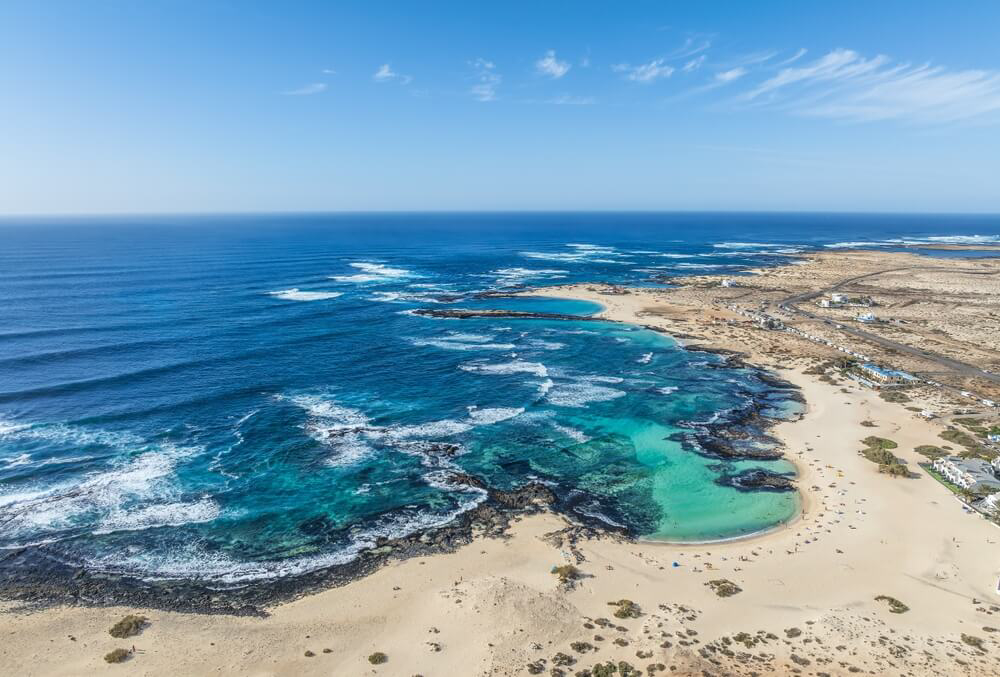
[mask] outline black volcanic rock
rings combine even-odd
[[[716,483],[724,486],[728,486],[743,491],[763,491],[782,492],[795,490],[795,486],[791,479],[785,476],[762,469],[749,469],[733,474],[725,474],[716,479]]]

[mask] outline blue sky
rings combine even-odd
[[[429,3],[323,2],[7,2],[0,7],[0,213],[539,209],[931,211],[1000,212],[1000,4],[996,2],[633,2]]]

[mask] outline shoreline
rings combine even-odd
[[[512,516],[504,533],[480,533],[451,551],[390,560],[356,581],[307,593],[269,608],[267,617],[198,614],[138,608],[73,606],[0,614],[1,659],[17,675],[66,675],[121,670],[103,663],[102,654],[127,642],[139,647],[131,667],[151,674],[215,672],[240,675],[331,674],[515,676],[530,673],[539,664],[546,674],[568,655],[575,664],[555,674],[570,675],[597,662],[622,660],[651,673],[725,675],[827,673],[987,674],[993,667],[1000,633],[985,630],[1000,625],[1000,597],[993,590],[1000,567],[994,560],[998,537],[979,519],[965,514],[944,487],[922,475],[914,479],[889,478],[858,454],[859,440],[874,433],[899,441],[899,455],[915,467],[914,446],[935,440],[939,428],[853,383],[828,383],[803,372],[816,358],[771,356],[711,342],[711,327],[699,324],[702,335],[685,348],[742,352],[748,365],[771,370],[801,389],[806,408],[798,420],[776,422],[771,432],[783,442],[784,458],[796,468],[801,507],[796,517],[764,532],[704,543],[632,540],[574,525],[551,511]],[[655,300],[644,295],[604,297],[580,288],[533,289],[532,294],[579,293],[641,327],[655,319],[643,314]],[[152,621],[142,634],[123,642],[109,637],[106,629],[124,614],[139,611]],[[613,600],[631,599],[641,608],[638,618],[610,619]],[[567,563],[582,572],[571,585],[561,585],[550,570]],[[732,581],[741,591],[726,598],[712,591],[716,580]],[[893,614],[878,597],[897,599],[910,607],[906,613]],[[384,651],[389,662],[374,667],[366,657]],[[667,318],[656,330],[687,334]],[[983,652],[963,640],[967,635],[983,641]]]
[[[796,486],[799,507],[790,518],[751,533],[697,541],[650,539],[600,518],[559,507],[566,499],[559,499],[543,482],[531,481],[511,491],[494,489],[481,479],[457,470],[451,472],[455,484],[487,492],[484,502],[456,516],[450,522],[381,541],[346,563],[319,566],[309,571],[270,578],[221,583],[210,580],[143,577],[124,573],[88,569],[56,560],[26,547],[6,553],[7,565],[20,558],[26,561],[12,565],[18,582],[0,579],[0,604],[13,603],[37,610],[60,606],[68,598],[84,606],[103,607],[126,601],[145,608],[167,611],[247,616],[265,616],[267,608],[357,581],[396,561],[449,553],[475,542],[479,531],[503,536],[513,521],[545,510],[565,522],[567,528],[591,530],[601,536],[625,539],[630,542],[694,547],[763,538],[803,519],[810,499]],[[457,310],[457,317],[513,317],[523,319],[587,320],[628,325],[670,335],[664,330],[627,319],[603,317],[605,305],[595,300],[602,310],[587,316],[496,310],[472,311]],[[705,346],[679,344],[685,350],[723,356],[727,367],[752,369],[775,389],[794,391],[795,396],[801,387],[758,365],[747,363],[743,353]],[[764,422],[758,433],[779,439],[770,433],[778,426],[797,422],[802,415],[790,420],[763,416],[755,411],[749,415]],[[717,455],[685,444],[687,451],[709,459],[754,461],[754,457]],[[803,476],[804,468],[782,453],[780,458],[794,466],[796,481]],[[724,428],[746,423],[747,417],[714,425]],[[509,298],[527,295],[504,293],[486,298]],[[427,316],[438,317],[439,309],[428,309]],[[764,490],[751,488],[737,491],[754,492]],[[800,395],[795,398],[807,407]]]

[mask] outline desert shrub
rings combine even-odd
[[[894,441],[889,439],[876,436],[870,436],[863,439],[862,442],[867,447],[883,449],[894,449],[898,447],[898,444]]]
[[[567,564],[559,566],[554,566],[551,571],[551,573],[557,576],[560,583],[566,584],[579,579],[581,575],[581,571],[575,566],[571,564]]]
[[[727,579],[715,579],[704,584],[708,586],[714,591],[717,596],[722,597],[730,597],[743,591],[738,585]]]
[[[964,643],[977,649],[981,651],[985,651],[983,639],[963,633],[961,635],[961,639]]]
[[[910,609],[908,606],[897,599],[886,595],[880,595],[875,597],[876,601],[886,602],[891,613],[901,614],[906,612]]]
[[[121,648],[116,648],[104,656],[105,662],[112,664],[125,662],[129,658],[130,654],[128,650]]]
[[[939,447],[934,445],[920,445],[914,448],[915,452],[933,460],[940,458],[947,455],[946,451]]]
[[[633,601],[626,599],[622,599],[614,602],[608,602],[609,605],[617,607],[613,613],[616,618],[624,619],[629,618],[638,618],[642,615],[640,606]]]
[[[879,394],[882,399],[891,403],[905,403],[910,402],[910,398],[905,393],[895,389],[882,389]]]
[[[896,462],[885,464],[879,464],[879,471],[880,473],[895,477],[909,477],[910,473],[908,469],[903,463]]]
[[[126,638],[140,633],[149,619],[145,616],[133,614],[128,614],[110,628],[109,633],[112,637],[119,638]]]
[[[388,657],[385,653],[381,652],[375,652],[368,656],[368,661],[370,664],[377,665],[386,663],[388,661]]]

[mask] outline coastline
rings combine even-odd
[[[450,552],[392,560],[360,579],[274,606],[267,617],[211,616],[125,607],[66,607],[0,615],[0,631],[9,638],[0,649],[0,658],[17,675],[68,675],[121,669],[103,663],[101,656],[124,642],[108,637],[107,628],[124,614],[139,611],[152,620],[142,635],[124,641],[139,649],[129,668],[149,674],[208,672],[239,674],[519,675],[543,658],[547,674],[556,651],[575,657],[566,674],[604,660],[626,660],[640,669],[661,663],[675,668],[672,674],[731,674],[813,672],[850,675],[854,670],[983,675],[995,654],[998,637],[981,629],[1000,625],[1000,598],[990,589],[998,572],[988,553],[1000,538],[985,522],[962,514],[943,487],[924,476],[909,481],[878,475],[875,466],[857,454],[860,439],[874,432],[900,441],[900,456],[915,464],[912,446],[936,438],[936,427],[852,384],[832,385],[800,372],[811,360],[778,358],[755,349],[742,351],[748,364],[771,370],[801,389],[807,406],[799,420],[777,422],[771,431],[785,445],[785,458],[795,466],[801,505],[797,517],[764,532],[706,543],[633,540],[586,532],[551,513],[515,517],[504,536],[481,534]],[[647,294],[607,296],[580,286],[541,289],[535,294],[598,301],[609,320],[649,326]],[[638,619],[613,620],[610,628],[594,621],[611,615],[610,600],[633,599],[643,610]],[[573,587],[560,586],[549,569],[571,562],[585,575]],[[716,577],[734,581],[743,591],[732,597],[717,597],[707,584]],[[893,596],[912,608],[896,616],[874,597]],[[727,341],[701,343],[707,336],[684,344],[694,349],[734,350]],[[966,633],[982,638],[991,652],[983,655],[959,638]],[[678,323],[655,319],[657,331],[685,333]],[[388,654],[388,663],[372,667],[366,657],[377,650]],[[601,651],[574,652],[570,644],[584,641]]]

